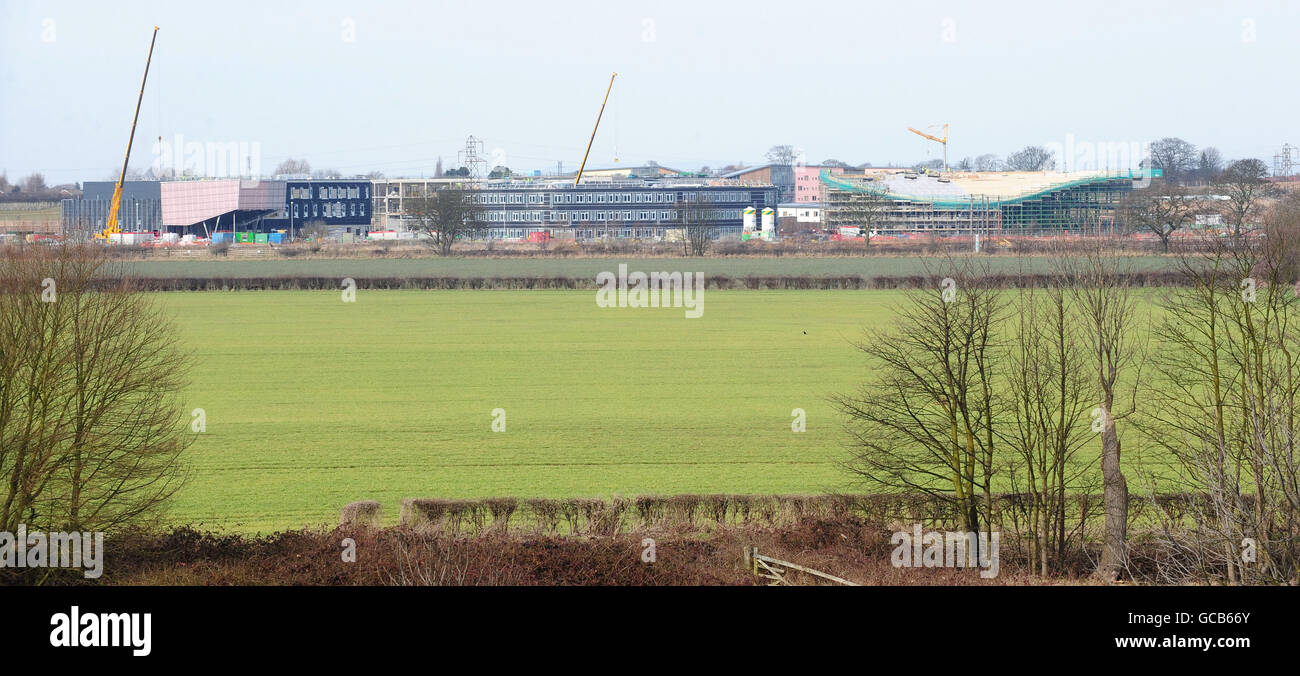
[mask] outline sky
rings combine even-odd
[[[378,171],[390,176],[432,176],[438,156],[451,169],[471,134],[482,141],[485,160],[520,171],[574,169],[580,161],[612,72],[619,73],[588,161],[588,167],[636,166],[650,160],[681,170],[760,163],[771,145],[792,144],[809,164],[832,158],[853,164],[904,165],[941,157],[941,147],[906,130],[950,123],[949,158],[1008,153],[1030,144],[1072,149],[1082,157],[1081,149],[1127,147],[1170,135],[1220,149],[1226,158],[1259,157],[1269,163],[1285,142],[1300,144],[1295,112],[1300,109],[1300,2],[1039,2],[785,1],[599,2],[411,2],[387,1],[55,2],[0,0],[0,167],[12,181],[39,170],[51,184],[116,178],[126,144],[153,26],[159,29],[131,157],[133,171],[178,162],[217,172],[269,174],[286,157],[349,175]],[[238,147],[242,170],[219,166],[212,157]]]

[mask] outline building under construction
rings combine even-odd
[[[955,172],[947,174],[870,170],[856,174],[833,174],[822,170],[820,178],[825,187],[824,220],[828,229],[863,227],[879,233],[933,233],[948,234],[971,233],[1106,233],[1114,227],[1115,209],[1121,198],[1151,174],[1127,172]]]

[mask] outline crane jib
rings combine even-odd
[[[108,216],[104,230],[95,237],[102,239],[108,239],[112,235],[120,232],[117,221],[124,181],[128,169],[130,153],[133,142],[144,91],[159,26],[154,26],[144,72],[131,127],[130,134],[122,168],[115,186]]]

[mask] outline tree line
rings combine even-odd
[[[1164,582],[1278,583],[1295,580],[1300,564],[1300,369],[1300,209],[1293,200],[1266,215],[1266,237],[1231,236],[1211,239],[1203,252],[1178,259],[1185,285],[1153,293],[1130,288],[1123,259],[1099,248],[1083,256],[1060,256],[1051,278],[1019,291],[991,287],[980,258],[950,259],[942,286],[910,293],[890,325],[868,331],[857,346],[870,360],[873,375],[858,391],[834,396],[853,446],[845,467],[872,492],[918,492],[949,501],[962,516],[961,528],[974,532],[1008,525],[993,523],[995,492],[1010,491],[1025,496],[1023,534],[1032,544],[1031,561],[1042,576],[1058,572],[1069,547],[1087,547],[1086,534],[1071,531],[1067,496],[1101,491],[1104,526],[1095,547],[1095,574],[1109,581],[1130,575],[1130,503],[1178,491],[1181,511],[1141,537],[1171,555],[1155,563]],[[1126,443],[1161,451],[1167,462],[1134,463],[1123,452]]]

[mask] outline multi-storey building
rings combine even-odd
[[[306,226],[320,224],[331,230],[343,231],[352,234],[363,234],[372,228],[372,196],[373,184],[370,179],[302,179],[285,179],[285,204],[283,212],[264,221],[265,227],[276,230],[285,230],[291,234],[299,232]]]
[[[612,237],[639,238],[662,237],[682,224],[682,204],[691,204],[697,215],[720,236],[739,235],[743,227],[743,213],[746,208],[776,207],[778,190],[772,186],[744,186],[728,180],[691,180],[648,180],[596,181],[575,185],[566,181],[516,181],[482,182],[473,185],[473,199],[481,208],[490,238],[519,238],[543,231],[555,236],[588,239]],[[374,229],[405,230],[412,226],[403,204],[455,180],[443,179],[396,179],[374,181]]]

